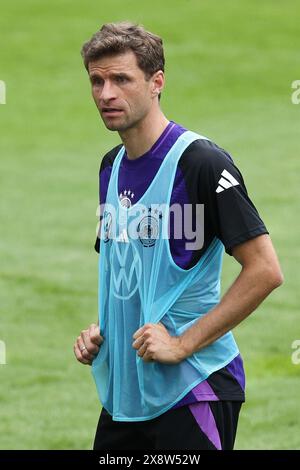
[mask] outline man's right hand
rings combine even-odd
[[[86,365],[91,365],[94,359],[98,353],[101,345],[104,339],[100,334],[99,326],[95,324],[91,324],[88,329],[82,330],[80,335],[75,342],[74,347],[74,353],[78,361]]]

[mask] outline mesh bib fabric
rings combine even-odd
[[[224,248],[222,242],[215,238],[198,263],[189,270],[178,267],[171,256],[168,235],[170,199],[179,158],[187,147],[194,141],[206,137],[187,131],[181,135],[165,157],[155,177],[145,193],[137,203],[128,208],[121,206],[118,193],[118,178],[120,162],[124,154],[124,146],[119,152],[113,165],[101,227],[99,265],[99,325],[104,341],[92,365],[92,371],[101,403],[116,421],[140,421],[154,418],[169,409],[188,392],[212,373],[228,364],[239,352],[231,331],[180,363],[172,365],[155,362],[145,363],[132,346],[134,332],[146,323],[163,323],[171,335],[179,335],[210,310],[219,302],[220,290],[220,275]]]

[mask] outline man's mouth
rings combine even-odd
[[[101,111],[102,115],[106,116],[110,116],[117,115],[123,112],[121,109],[116,108],[104,107]]]

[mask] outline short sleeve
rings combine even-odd
[[[255,206],[249,197],[244,180],[241,173],[234,163],[231,157],[216,145],[206,152],[205,156],[202,161],[201,170],[201,181],[199,181],[199,200],[204,202],[205,218],[212,226],[213,231],[219,239],[223,242],[226,252],[231,255],[233,247],[257,236],[268,233],[268,232]]]
[[[109,182],[110,180],[113,163],[122,145],[119,145],[106,154],[103,158],[100,165],[99,176],[99,203],[101,209],[105,203]],[[95,250],[99,253],[100,249],[100,239],[98,235],[94,245]],[[102,219],[102,214],[100,210],[100,224]]]

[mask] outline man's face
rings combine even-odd
[[[107,56],[95,61],[89,63],[89,74],[92,86],[92,94],[104,123],[109,130],[124,131],[133,127],[141,121],[149,113],[153,100],[153,79],[146,80],[144,72],[138,67],[136,57],[132,50],[125,53],[117,55]]]

